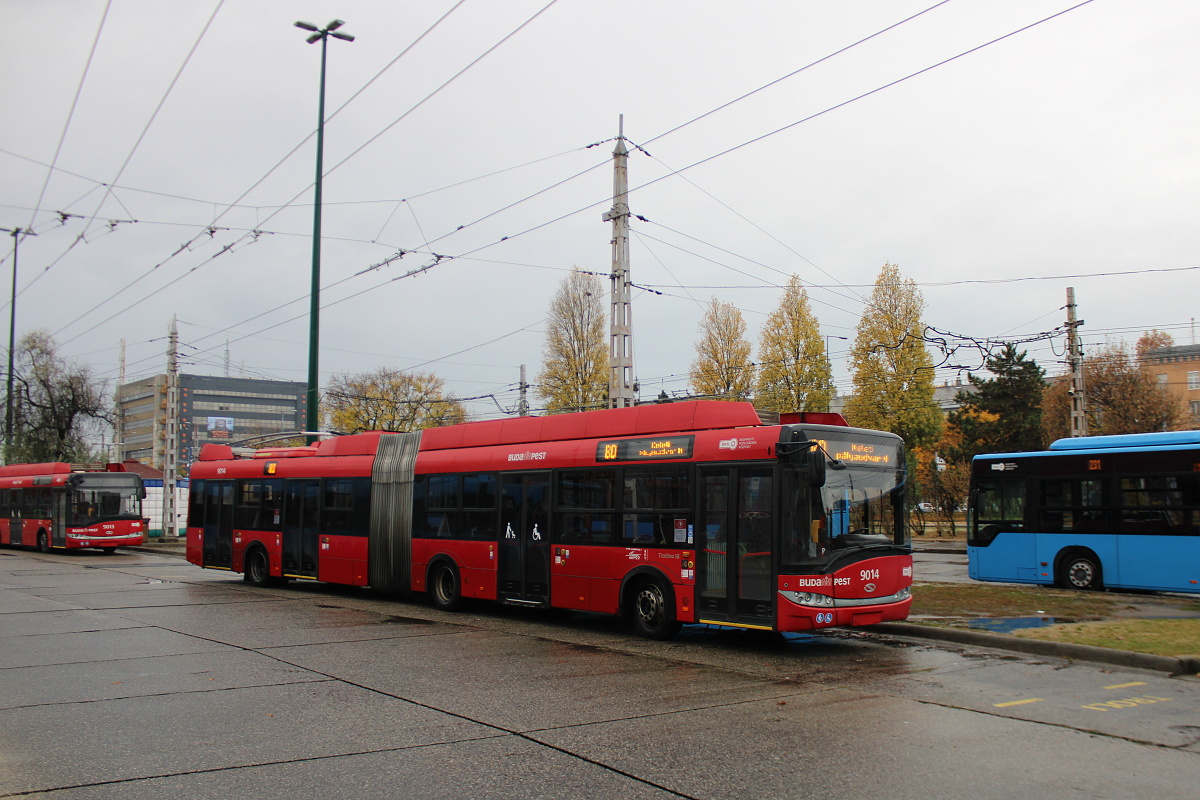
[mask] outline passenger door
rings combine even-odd
[[[205,482],[205,510],[203,532],[203,562],[203,566],[231,569],[232,562],[233,480],[210,480]]]
[[[550,473],[501,473],[501,494],[500,539],[498,557],[498,596],[501,601],[525,605],[548,606],[550,602],[549,519]]]
[[[282,533],[282,568],[285,576],[316,578],[318,566],[320,481],[316,479],[290,479],[285,482]]]
[[[701,621],[735,624],[742,627],[771,629],[774,625],[775,597],[774,546],[778,524],[774,498],[773,467],[701,467],[699,471],[699,510],[696,542],[698,569],[697,575],[698,615]]]

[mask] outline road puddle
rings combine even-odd
[[[1073,623],[1078,620],[1048,616],[1025,616],[1021,617],[995,618],[977,618],[967,621],[967,627],[971,629],[980,629],[1000,633],[1008,633],[1021,629],[1046,627],[1051,625],[1063,623]]]

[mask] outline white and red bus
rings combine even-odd
[[[90,467],[74,467],[69,463],[53,462],[36,464],[14,464],[0,467],[0,544],[36,547],[42,552],[48,552],[53,548],[101,548],[107,553],[113,553],[117,547],[142,545],[146,529],[141,506],[145,491],[141,477],[125,470],[124,465],[115,463]]]
[[[370,587],[387,592],[427,593],[435,606],[452,611],[466,598],[623,615],[644,637],[669,638],[684,622],[788,632],[905,619],[911,604],[912,560],[904,519],[905,461],[902,440],[889,433],[851,428],[836,414],[783,415],[780,424],[764,424],[750,403],[692,401],[560,415],[476,422],[401,434],[373,432],[326,439],[309,446],[260,450],[239,458],[228,445],[206,444],[192,469],[186,558],[199,566],[241,572],[256,586],[299,578]]]

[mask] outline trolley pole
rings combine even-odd
[[[629,277],[629,219],[627,159],[628,151],[623,133],[623,114],[619,118],[619,133],[614,151],[614,203],[612,209],[603,215],[603,220],[613,222],[611,289],[609,408],[630,407],[634,405],[632,373],[632,340]]]
[[[1078,334],[1078,327],[1084,324],[1084,320],[1077,320],[1074,287],[1067,287],[1067,319],[1069,360],[1071,371],[1071,385],[1069,391],[1071,402],[1071,437],[1088,437],[1088,431],[1082,350]]]

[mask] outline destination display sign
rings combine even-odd
[[[693,452],[694,436],[670,436],[602,441],[597,446],[596,461],[603,463],[626,461],[648,461],[690,458]]]
[[[894,468],[898,465],[900,459],[898,441],[871,437],[834,438],[826,434],[824,438],[814,437],[830,459],[850,465],[861,465]]]

